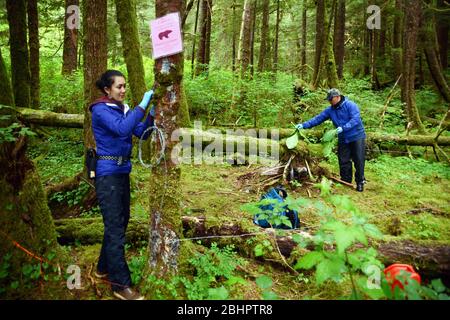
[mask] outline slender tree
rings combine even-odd
[[[144,81],[145,75],[138,30],[136,8],[135,0],[115,0],[116,8],[117,21],[119,25],[122,42],[123,53],[127,69],[129,83],[131,91],[133,105],[136,106],[140,101],[146,90],[145,79]]]
[[[6,105],[9,106],[14,106],[14,101],[12,89],[10,79],[0,50],[0,92],[3,92],[0,96],[0,104]]]
[[[344,45],[345,37],[345,20],[346,22],[345,13],[345,0],[338,0],[336,11],[334,30],[334,54],[337,67],[337,74],[340,80],[343,76],[344,57],[345,51]]]
[[[200,31],[199,48],[197,52],[196,75],[198,75],[208,70],[210,47],[209,49],[210,41],[210,28],[211,22],[212,0],[201,0],[200,19]]]
[[[192,51],[191,64],[191,78],[194,78],[195,74],[194,66],[196,50],[197,36],[197,31],[198,21],[200,2],[202,0],[197,0],[197,4],[196,11],[194,27],[194,34]]]
[[[172,150],[177,143],[171,139],[167,139],[163,163],[153,167],[149,183],[150,213],[150,232],[148,262],[145,273],[154,275],[158,277],[168,277],[178,270],[178,261],[180,246],[179,238],[182,234],[180,198],[181,200],[180,175],[180,167],[175,161],[171,161]],[[156,122],[164,131],[164,135],[170,138],[178,128],[177,117],[180,108],[183,103],[182,85],[183,73],[183,54],[179,53],[168,57],[156,59],[154,68],[156,91],[155,95],[157,103],[156,110]],[[183,12],[183,0],[156,0],[156,17],[160,17],[173,12]]]
[[[11,68],[13,93],[16,106],[23,107],[30,107],[30,81],[29,56],[27,40],[27,30],[26,13],[27,9],[25,0],[6,0],[7,15],[9,24],[10,40],[10,46]]]
[[[65,6],[66,10],[64,22],[64,35],[63,56],[62,75],[68,75],[74,72],[77,68],[78,39],[78,24],[80,20],[79,4],[79,0],[65,0]]]
[[[250,41],[251,45],[250,52],[250,70],[251,78],[253,78],[254,74],[254,61],[255,33],[256,26],[257,6],[257,0],[255,0],[253,6],[254,4],[251,20],[251,37]]]
[[[306,62],[307,62],[306,58],[307,28],[307,0],[303,0],[302,21],[302,27],[301,54],[301,73],[302,79],[305,79],[307,73],[307,69]]]
[[[394,70],[395,70],[395,77],[397,78],[401,75],[403,70],[402,63],[402,45],[403,23],[403,0],[395,0],[394,22],[392,35],[393,39],[392,51],[393,53],[392,57]]]
[[[270,0],[263,0],[262,5],[262,20],[261,33],[260,48],[258,64],[258,71],[261,72],[267,70],[267,59],[269,36],[269,8]]]
[[[446,69],[448,66],[448,57],[449,31],[449,25],[450,27],[448,9],[449,7],[448,0],[445,4],[445,0],[437,0],[437,6],[439,10],[436,15],[436,23],[437,35],[439,47],[439,56],[442,69]]]
[[[30,75],[30,89],[31,107],[39,110],[40,104],[40,71],[39,48],[40,47],[39,40],[39,26],[38,9],[37,0],[27,0],[28,24],[29,39]]]
[[[405,15],[404,24],[403,47],[403,72],[402,95],[402,100],[406,105],[406,109],[408,117],[408,121],[412,124],[413,128],[417,128],[419,132],[424,133],[424,128],[420,118],[415,99],[415,64],[418,32],[419,28],[419,24],[421,17],[421,4],[420,0],[404,0],[404,7]]]
[[[315,43],[314,66],[312,81],[313,86],[317,85],[320,72],[321,57],[322,53],[323,46],[325,42],[325,31],[324,27],[325,15],[325,0],[316,0],[316,24]]]
[[[420,33],[420,39],[423,46],[426,59],[432,78],[436,87],[443,98],[446,102],[450,103],[450,92],[449,87],[445,78],[442,72],[441,65],[440,65],[437,47],[437,41],[436,28],[432,14],[428,14],[424,19]]]
[[[248,70],[247,70],[250,63],[251,43],[251,20],[253,8],[254,8],[253,3],[254,0],[245,0],[243,13],[242,17],[240,37],[239,46],[239,51],[238,60],[240,65],[241,71],[241,77],[245,78]]]
[[[274,49],[273,54],[273,71],[276,73],[278,70],[278,62],[279,34],[279,28],[281,20],[280,4],[280,0],[277,0],[277,7],[276,11],[277,13],[276,17],[275,32]]]
[[[107,67],[107,0],[84,0],[83,15],[83,24],[84,42],[83,46],[84,64],[84,98],[85,102],[84,117],[84,144],[86,148],[95,147],[95,141],[93,136],[91,123],[92,121],[91,114],[88,108],[90,104],[100,96],[100,91],[96,88],[95,83],[102,73],[106,71]]]

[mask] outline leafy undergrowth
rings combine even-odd
[[[359,193],[348,187],[337,184],[331,186],[331,194],[339,197],[341,203],[352,203],[369,223],[375,225],[384,234],[386,239],[406,239],[425,242],[450,244],[450,171],[448,165],[419,159],[412,160],[405,157],[392,157],[384,155],[366,162],[366,184],[364,193]],[[258,258],[239,255],[233,247],[220,248],[216,247],[207,248],[192,241],[193,252],[189,260],[189,273],[176,276],[168,283],[159,283],[157,278],[149,280],[162,286],[160,293],[148,293],[146,298],[159,299],[212,299],[336,299],[347,298],[352,295],[352,279],[348,273],[343,273],[338,282],[327,280],[318,284],[314,270],[299,270],[295,273]],[[262,166],[236,166],[224,165],[182,165],[181,187],[183,191],[182,215],[205,216],[209,224],[236,223],[254,230],[251,214],[243,211],[242,206],[248,203],[258,201],[264,191],[260,184],[244,183],[242,177],[253,173]],[[100,250],[100,244],[88,246],[76,243],[69,247],[63,247],[64,257],[61,264],[62,274],[59,278],[40,278],[33,260],[24,270],[23,281],[29,285],[25,288],[17,283],[8,283],[8,298],[26,297],[33,299],[113,299],[108,284],[91,280],[92,272]],[[81,130],[63,131],[52,133],[54,137],[47,143],[32,144],[29,152],[38,167],[43,184],[57,183],[81,170]],[[318,230],[323,218],[317,211],[323,201],[321,190],[309,182],[287,186],[289,195],[296,199],[305,199],[317,201],[316,207],[303,208],[299,214],[303,228],[313,233]],[[147,219],[148,198],[146,193],[150,172],[134,160],[131,178],[132,216]],[[145,264],[146,244],[127,247],[127,257],[134,282],[145,292],[146,284],[141,272]],[[68,274],[63,271],[71,264],[81,267],[81,290],[68,290],[66,284]],[[254,240],[246,242],[256,257],[263,256],[268,252],[275,253],[269,241]],[[332,153],[325,165],[338,176],[337,157]],[[3,261],[0,265],[0,282],[8,276],[7,262]],[[336,218],[346,218],[344,214],[338,212]],[[99,216],[98,211],[93,211],[91,216]],[[232,261],[235,263],[224,262],[229,268],[223,268],[224,261]]]

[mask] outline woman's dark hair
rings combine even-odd
[[[123,77],[125,78],[123,74],[120,71],[116,70],[107,70],[106,72],[101,75],[100,79],[96,81],[96,85],[98,89],[102,91],[105,94],[107,94],[104,89],[106,87],[110,89],[114,82],[114,77],[118,76]]]

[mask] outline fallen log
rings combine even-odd
[[[405,263],[413,265],[424,278],[440,278],[449,284],[450,278],[450,245],[433,245],[418,243],[408,240],[383,242],[374,244],[379,252],[379,259],[386,265],[394,263]],[[246,243],[249,238],[261,236],[265,238],[274,236],[274,229],[264,229],[241,222],[233,223],[229,222],[212,224],[202,217],[182,216],[184,238],[204,238],[202,239],[192,239],[193,241],[200,240],[206,245],[216,242],[220,245],[234,244],[239,252],[246,256],[254,257],[253,248]],[[60,244],[73,243],[76,239],[82,244],[88,244],[101,243],[103,236],[103,224],[101,218],[76,218],[55,220],[56,229],[59,235],[58,240]],[[126,234],[127,242],[136,243],[148,241],[148,221],[140,219],[131,219]],[[290,234],[283,236],[276,236],[276,244],[284,257],[288,258],[297,245]],[[276,260],[277,256],[275,251],[264,258],[271,261]],[[306,238],[312,238],[310,234],[304,231],[292,231],[300,234]],[[313,250],[313,245],[309,244],[306,249]],[[278,263],[282,263],[278,256]]]
[[[42,126],[79,128],[83,128],[84,115],[80,114],[68,114],[58,113],[42,110],[37,110],[25,108],[17,108],[21,120],[25,123],[33,124],[34,123]],[[423,136],[419,135],[412,135],[406,136],[389,134],[387,135],[368,132],[367,135],[367,140],[377,143],[384,142],[393,142],[404,145],[431,146],[435,144],[434,136],[430,135]],[[293,133],[293,129],[255,129],[256,135],[254,138],[284,139]],[[450,146],[450,137],[444,136],[440,136],[437,143],[442,146]],[[304,133],[317,138],[319,138],[323,135],[323,131],[317,130],[309,130]],[[214,128],[218,130],[216,134],[221,133],[226,133],[227,129],[221,128]],[[212,133],[205,134],[211,141],[214,137]],[[250,128],[240,128],[245,135]],[[184,129],[187,131],[196,129]]]

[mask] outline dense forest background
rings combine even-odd
[[[347,1],[343,0],[169,0],[0,0],[0,206],[0,298],[111,299],[107,285],[94,282],[92,272],[102,235],[101,217],[91,182],[85,177],[84,158],[86,148],[94,145],[87,106],[101,95],[93,83],[107,69],[118,69],[128,77],[127,102],[134,107],[153,84],[172,88],[176,103],[169,108],[163,102],[165,93],[157,90],[153,103],[167,115],[156,119],[169,135],[179,127],[192,128],[198,120],[204,129],[213,128],[222,133],[225,129],[271,128],[280,129],[281,147],[295,125],[319,113],[327,106],[324,99],[327,88],[335,87],[359,105],[367,134],[367,187],[363,194],[332,181],[339,169],[334,144],[321,137],[333,125],[329,122],[306,133],[293,155],[282,148],[281,169],[297,164],[309,173],[298,180],[286,180],[287,169],[268,180],[260,180],[269,170],[262,165],[174,165],[149,169],[139,165],[135,146],[131,178],[132,218],[126,251],[134,281],[150,299],[273,299],[402,298],[447,299],[450,274],[449,137],[449,43],[450,5],[444,0]],[[279,182],[286,184],[307,236],[259,234],[250,239],[238,235],[256,231],[251,219],[256,210],[253,205],[267,188]],[[170,78],[161,74],[162,59],[153,60],[149,22],[170,12],[181,12],[184,52],[170,57]],[[381,268],[395,262],[412,263],[423,277],[423,287],[411,287],[406,293],[366,288],[370,265]],[[164,244],[183,237],[235,235],[235,240],[185,241],[166,257]],[[67,290],[64,271],[69,264],[82,268],[83,289]],[[148,228],[169,236],[157,248],[148,243]],[[175,143],[168,143],[165,153],[169,156]],[[161,198],[166,198],[164,209],[158,207]],[[155,216],[161,217],[161,224],[155,223]]]

